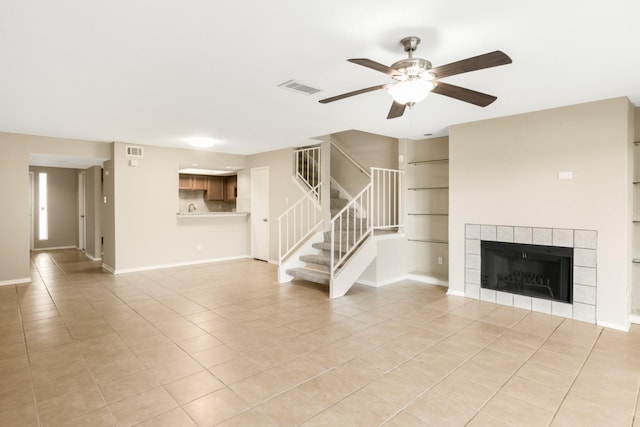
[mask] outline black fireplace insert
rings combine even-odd
[[[481,287],[499,291],[568,303],[572,303],[573,265],[573,248],[486,241],[481,241]]]

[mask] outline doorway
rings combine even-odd
[[[259,260],[269,261],[270,236],[269,211],[269,167],[251,168],[251,239],[252,257]]]

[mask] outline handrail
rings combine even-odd
[[[319,183],[314,187],[282,214],[277,218],[278,222],[278,241],[279,265],[309,236],[315,232],[322,223],[322,219],[321,208],[318,199],[322,183]]]
[[[331,219],[330,226],[330,266],[331,280],[333,280],[337,269],[342,266],[343,262],[350,256],[363,240],[367,238],[372,232],[371,221],[367,220],[367,215],[372,209],[371,202],[372,184],[370,183]],[[359,218],[355,216],[355,206],[365,206],[365,210]],[[351,217],[351,212],[354,212],[353,217]],[[342,238],[346,232],[346,238]]]
[[[321,147],[315,146],[316,147],[311,147],[294,150],[294,159],[295,176],[303,182],[307,188],[311,189],[317,186],[321,179]],[[316,194],[316,199],[320,199],[320,193],[319,190]]]
[[[368,177],[371,177],[371,174],[363,167],[356,161],[343,149],[332,140],[331,139],[331,144],[333,148],[335,148],[344,156],[355,166],[363,173]]]
[[[404,221],[402,197],[403,185],[402,181],[403,171],[381,168],[371,168],[370,183],[331,219],[330,226],[330,267],[331,279],[333,280],[337,271],[365,239],[372,235],[374,230],[381,229],[398,229],[404,226]]]

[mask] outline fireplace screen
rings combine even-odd
[[[481,241],[481,287],[499,291],[568,303],[572,303],[572,292],[573,248],[557,247],[509,243],[490,241]]]

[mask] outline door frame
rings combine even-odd
[[[251,168],[251,229],[251,255],[253,258],[263,260],[269,262],[270,248],[270,229],[269,200],[270,196],[269,191],[269,166],[263,166],[261,167]],[[258,225],[260,225],[266,220],[267,224],[265,240],[266,248],[260,248],[266,255],[265,259],[256,257],[258,251],[256,251],[256,243],[254,237],[254,232]],[[256,191],[254,191],[255,185],[258,181],[253,176],[259,171],[266,171],[267,175],[267,193],[266,198],[257,196]],[[266,218],[260,218],[254,214],[254,207],[260,203],[267,203],[264,207],[266,211]]]
[[[30,208],[29,212],[30,218],[30,250],[32,251],[34,248],[34,243],[35,221],[35,175],[33,171],[29,171],[29,188]]]
[[[78,249],[84,252],[86,249],[86,171],[81,171],[83,172],[78,173],[78,195],[77,193],[78,201]]]

